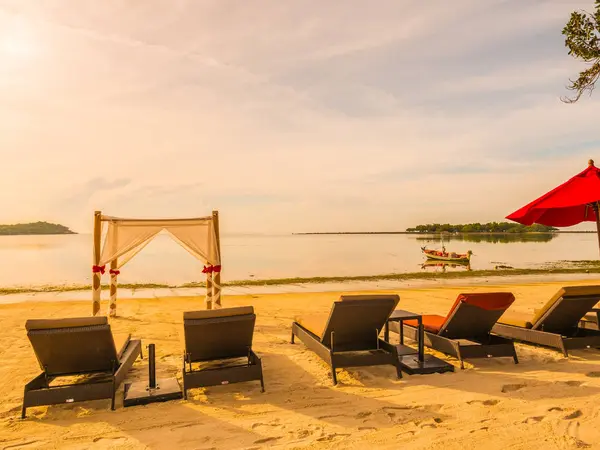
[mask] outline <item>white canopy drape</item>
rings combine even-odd
[[[102,220],[108,222],[108,228],[101,254],[99,265],[103,266],[114,260],[118,262],[117,268],[122,267],[147,245],[161,231],[166,230],[173,238],[177,242],[196,258],[211,265],[220,265],[220,257],[212,217],[208,217],[189,219],[170,219],[150,220],[117,218],[103,216]]]

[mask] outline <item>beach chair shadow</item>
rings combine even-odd
[[[499,357],[510,357],[518,364],[518,359],[513,342],[509,339],[493,335],[491,331],[496,322],[514,301],[514,294],[505,292],[494,293],[473,293],[459,294],[455,302],[446,316],[434,315],[423,315],[422,320],[424,331],[424,345],[447,355],[455,356],[459,361],[461,369],[465,369],[463,359],[469,359]],[[405,322],[401,330],[398,322],[392,322],[389,326],[390,330],[414,341],[418,338],[417,320],[410,320]]]
[[[352,295],[350,296],[341,296],[339,301],[334,302],[328,315],[318,314],[301,315],[296,317],[292,324],[291,344],[295,342],[296,336],[330,366],[333,385],[337,384],[336,368],[341,368],[367,366],[390,365],[395,366],[398,379],[402,377],[397,348],[379,337],[390,315],[400,300],[398,295]]]
[[[119,341],[114,338],[106,317],[83,317],[83,318],[27,320],[26,324],[27,334],[40,366],[43,372],[25,385],[21,417],[25,419],[27,408],[37,406],[61,404],[103,399],[111,399],[111,409],[115,410],[115,396],[117,390],[138,356],[142,357],[141,340],[131,339],[130,335],[124,336]],[[58,378],[76,378],[67,384],[53,384]]]
[[[580,325],[583,319],[594,307],[600,299],[600,286],[568,286],[561,289],[539,310],[534,313],[533,317],[521,314],[510,312],[502,316],[491,331],[496,335],[524,342],[559,349],[566,358],[570,349],[600,348],[600,331],[592,328],[585,328]]]
[[[262,352],[265,368],[265,377],[269,388],[264,394],[239,396],[244,392],[231,385],[210,392],[211,403],[237,416],[245,414],[249,405],[265,405],[269,410],[273,408],[284,410],[290,413],[309,417],[313,426],[323,427],[323,422],[333,426],[341,426],[345,428],[366,429],[391,428],[412,422],[433,424],[448,420],[450,416],[440,411],[441,404],[423,405],[416,405],[403,402],[401,396],[395,397],[400,401],[394,402],[380,398],[379,386],[366,390],[368,383],[362,383],[365,370],[369,372],[366,378],[373,380],[372,368],[362,368],[342,374],[347,378],[352,378],[352,384],[339,384],[335,387],[329,385],[326,380],[317,375],[326,363],[318,358],[319,368],[305,361],[301,365],[292,355],[270,352]],[[382,379],[394,383],[391,376],[394,371],[392,367],[381,366],[377,368],[387,376],[377,377],[376,383],[380,384]],[[280,418],[271,423],[266,423],[257,416],[255,426],[277,426]],[[298,347],[298,354],[306,351]],[[202,403],[201,399],[193,402]],[[394,381],[398,384],[403,382]]]

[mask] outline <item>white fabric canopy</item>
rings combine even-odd
[[[101,255],[99,265],[103,266],[116,259],[118,263],[117,268],[122,267],[149,243],[161,231],[166,230],[178,243],[199,260],[212,265],[220,265],[220,259],[212,217],[188,219],[161,219],[157,220],[137,219],[127,219],[103,216],[102,220],[108,223],[108,228]]]

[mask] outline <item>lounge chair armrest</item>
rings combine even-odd
[[[117,350],[118,358],[121,359],[131,340],[131,334],[114,334],[113,337],[115,344]]]

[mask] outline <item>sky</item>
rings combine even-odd
[[[584,169],[589,158],[600,160],[600,92],[570,105],[560,102],[569,80],[585,67],[567,54],[561,30],[574,9],[593,9],[593,0],[370,0],[316,1],[146,0],[142,2],[82,0],[0,0],[0,157],[2,162],[0,224],[44,220],[65,224],[78,232],[90,232],[94,209],[113,216],[149,218],[206,216],[219,209],[222,233],[281,233],[311,231],[393,231],[428,222],[458,223],[497,221]]]

